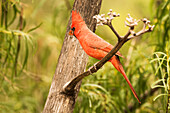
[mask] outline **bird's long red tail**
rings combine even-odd
[[[135,97],[138,101],[140,103],[141,103],[136,93],[136,92],[131,84],[124,71],[122,64],[121,64],[118,56],[113,56],[111,60],[110,61],[113,65],[124,77],[131,89]]]

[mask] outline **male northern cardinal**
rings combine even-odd
[[[70,33],[70,35],[74,35],[79,41],[83,49],[88,55],[92,57],[100,60],[106,56],[113,48],[113,46],[98,36],[94,33],[87,27],[80,14],[76,11],[72,11],[72,23]],[[135,91],[126,75],[122,66],[119,59],[119,56],[123,56],[119,53],[121,52],[117,52],[116,55],[115,55],[109,60],[118,71],[122,74],[129,85],[134,95],[137,99],[139,103],[141,103]]]

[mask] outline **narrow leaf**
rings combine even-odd
[[[35,27],[30,29],[29,31],[28,29],[28,33],[33,31],[38,28],[43,24],[41,23]]]

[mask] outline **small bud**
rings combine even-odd
[[[148,24],[151,22],[148,20],[147,23]]]
[[[111,13],[114,15],[112,16],[116,16],[116,12]]]
[[[102,17],[99,15],[97,15],[97,18],[100,19]]]
[[[92,17],[95,19],[98,17],[96,15]]]
[[[106,19],[104,18],[99,19],[102,21],[103,21]]]
[[[125,25],[128,26],[129,26],[128,22],[125,21]]]
[[[145,23],[147,22],[147,19],[145,18],[141,20]]]
[[[127,17],[126,19],[130,24],[132,21],[132,19]]]
[[[110,12],[106,15],[110,16],[112,14]]]
[[[106,17],[106,20],[109,20],[109,17]]]
[[[105,14],[101,14],[101,17],[105,17]]]
[[[144,19],[140,19],[146,24],[149,24],[151,22],[145,18]]]
[[[127,15],[130,16],[129,12]]]
[[[112,9],[110,9],[110,12],[112,12]]]
[[[104,23],[100,23],[101,27],[103,24]]]
[[[150,26],[152,25],[148,25],[149,29],[149,31],[153,31],[153,30],[155,26],[156,25]]]
[[[106,24],[107,24],[107,20],[105,19],[103,23]]]
[[[104,24],[102,23],[98,23],[97,26],[102,26]]]

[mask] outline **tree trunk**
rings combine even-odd
[[[63,45],[61,51],[60,56],[58,60],[58,64],[52,82],[46,102],[45,106],[44,107],[43,113],[72,113],[74,108],[75,102],[76,99],[80,88],[81,83],[77,84],[77,85],[73,93],[68,95],[69,94],[64,94],[61,92],[63,88],[64,85],[74,77],[79,74],[83,72],[86,68],[86,66],[88,58],[87,54],[83,51],[78,41],[75,37],[70,37],[68,34],[71,24],[71,16],[70,19],[68,23],[67,29]],[[89,28],[90,28],[94,33],[96,24],[93,18],[92,17],[100,12],[101,4],[102,0],[75,0],[74,4],[73,9],[79,11],[86,23]]]

